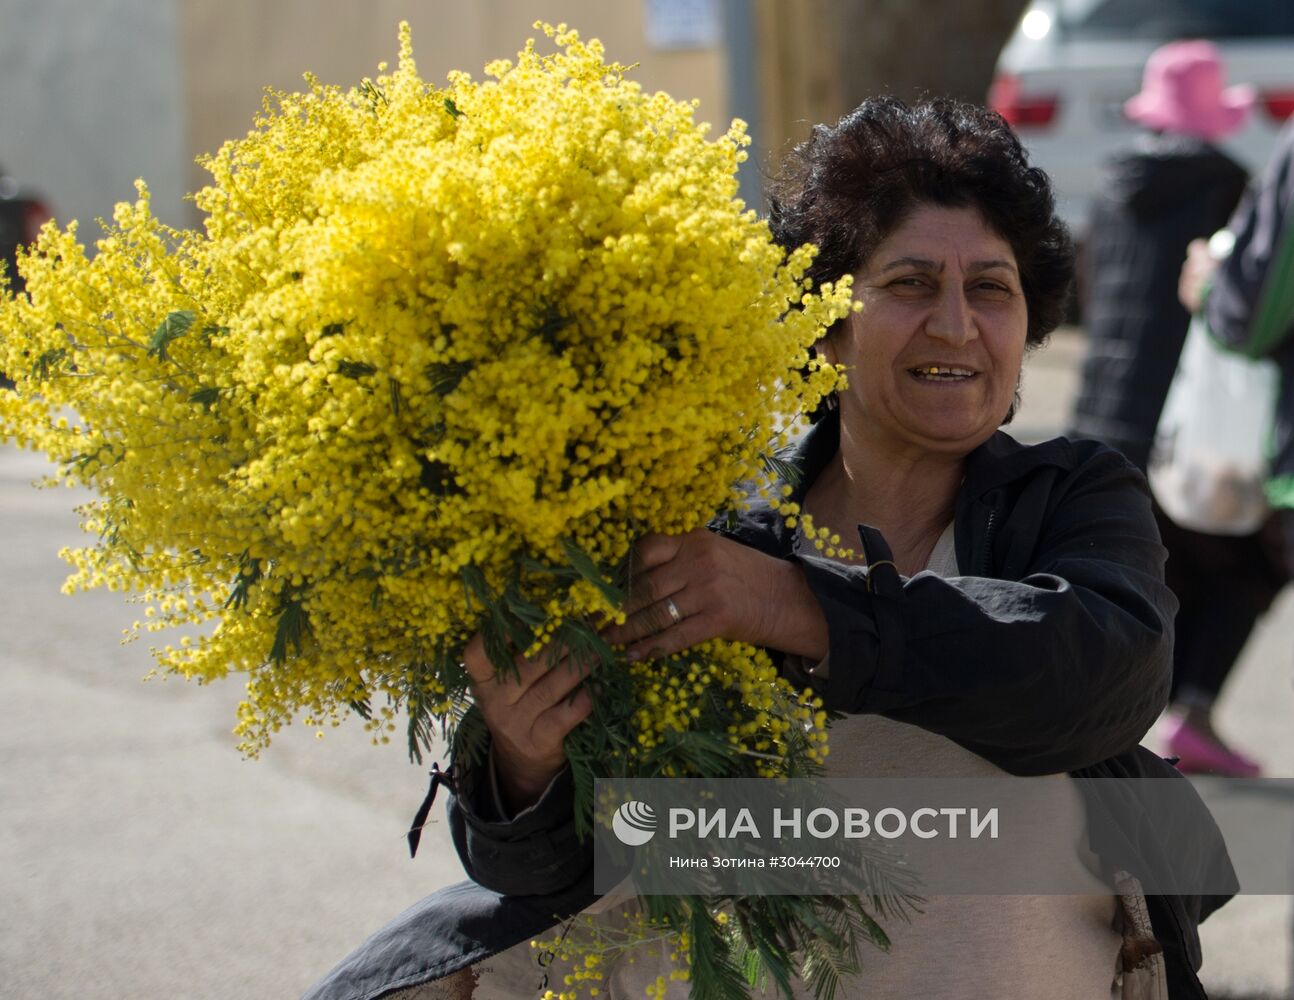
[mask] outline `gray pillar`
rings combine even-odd
[[[760,112],[760,94],[757,70],[756,38],[751,0],[722,0],[722,19],[726,57],[730,115],[746,122],[753,143],[748,149],[749,157],[739,171],[739,195],[748,205],[762,214],[766,213],[761,166],[766,153],[759,130]]]

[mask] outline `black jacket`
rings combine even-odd
[[[1145,470],[1159,417],[1188,329],[1189,316],[1178,300],[1178,279],[1190,240],[1210,235],[1225,224],[1245,188],[1246,171],[1236,162],[1202,139],[1146,135],[1135,149],[1119,155],[1104,167],[1100,196],[1095,202],[1083,254],[1084,323],[1088,345],[1072,425],[1074,435],[1097,439],[1123,452],[1137,466]]]
[[[1083,768],[1137,745],[1165,704],[1171,668],[1171,637],[1176,601],[1163,582],[1164,558],[1142,478],[1120,455],[1091,442],[1054,441],[1028,448],[1000,432],[969,456],[954,512],[957,561],[966,575],[945,579],[927,571],[883,589],[865,570],[794,550],[795,538],[767,506],[751,509],[733,533],[738,540],[775,555],[797,557],[829,623],[832,672],[824,694],[828,707],[840,712],[874,712],[944,735],[1014,775],[1043,775]],[[793,460],[803,469],[800,497],[838,449],[839,427],[833,414],[803,438]]]
[[[1071,772],[1080,777],[1158,776],[1184,781],[1168,764],[1136,746],[1167,700],[1175,600],[1162,582],[1163,555],[1143,479],[1120,455],[1092,442],[1055,441],[1029,448],[1000,433],[970,456],[954,514],[957,559],[970,573],[949,580],[924,572],[907,580],[819,558],[800,550],[778,514],[757,505],[742,516],[731,534],[743,543],[800,561],[829,621],[832,671],[825,693],[830,706],[849,711],[879,712],[947,736],[1014,774]],[[351,1000],[381,996],[373,984],[418,982],[436,978],[536,934],[591,902],[591,847],[575,838],[569,774],[514,824],[496,820],[480,773],[466,773],[448,811],[451,829],[467,872],[481,887],[457,886],[437,904],[425,901],[371,939],[308,995],[309,1000]],[[1172,997],[1204,997],[1194,971],[1201,964],[1196,924],[1223,900],[1215,898],[1151,897],[1151,918],[1166,953]],[[1125,837],[1092,846],[1108,865],[1135,872],[1169,851],[1167,832],[1129,823]],[[838,447],[838,423],[832,414],[803,438],[794,455],[806,489]],[[1215,849],[1204,849],[1191,864],[1226,864]],[[464,918],[482,935],[463,938]]]

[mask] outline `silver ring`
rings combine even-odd
[[[671,619],[673,624],[677,625],[684,619],[673,599],[668,597],[665,601],[665,607]]]

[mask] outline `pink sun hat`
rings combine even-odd
[[[1246,86],[1223,87],[1223,68],[1217,49],[1210,41],[1176,41],[1163,46],[1150,55],[1145,68],[1141,91],[1126,102],[1124,107],[1127,117],[1151,129],[1200,137],[1206,140],[1217,140],[1235,131],[1244,123],[1255,99],[1254,89]]]

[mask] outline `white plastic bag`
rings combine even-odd
[[[1149,466],[1149,482],[1158,504],[1173,521],[1187,529],[1218,535],[1242,535],[1256,531],[1270,511],[1264,491],[1269,469],[1268,448],[1278,388],[1277,367],[1269,360],[1252,360],[1216,345],[1202,316],[1194,316],[1161,414]]]

